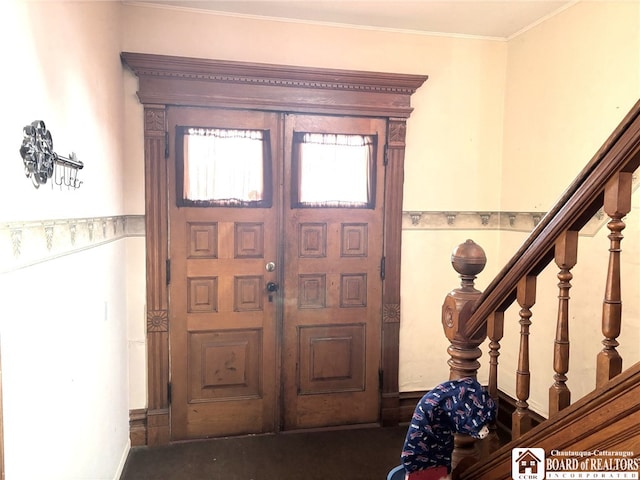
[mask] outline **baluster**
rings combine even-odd
[[[604,210],[611,219],[607,225],[611,233],[608,236],[610,242],[608,266],[602,317],[603,349],[597,356],[596,387],[601,387],[622,371],[622,359],[616,348],[619,344],[616,339],[620,335],[622,310],[621,293],[621,275],[620,262],[621,250],[620,246],[623,238],[622,231],[626,226],[622,218],[631,211],[632,172],[620,172],[607,183],[605,188],[604,205]]]
[[[556,333],[554,344],[554,368],[555,372],[553,385],[549,388],[549,415],[551,416],[570,405],[571,393],[566,384],[569,365],[570,344],[569,339],[569,293],[571,286],[570,282],[573,277],[571,270],[577,263],[578,231],[569,230],[560,235],[555,244],[555,261],[560,270],[557,276],[559,280],[558,311]]]
[[[512,416],[512,439],[515,440],[531,429],[532,423],[531,413],[529,409],[527,401],[529,397],[530,391],[529,350],[529,328],[532,323],[530,319],[532,315],[530,308],[535,304],[536,294],[536,277],[529,275],[524,277],[518,282],[517,289],[517,301],[521,308],[520,313],[520,322],[521,327],[520,336],[520,344],[518,364],[518,369],[516,375],[516,398],[517,396],[516,409]]]
[[[498,358],[500,354],[500,340],[502,339],[504,331],[504,312],[500,311],[495,311],[488,321],[488,337],[490,341],[489,346],[489,371],[488,392],[497,404],[498,400]]]
[[[487,333],[489,340],[489,369],[488,392],[495,403],[498,410],[499,409],[498,388],[498,358],[500,354],[500,340],[502,339],[504,331],[504,311],[495,311],[489,318],[487,324]],[[497,419],[490,425],[490,429],[493,436],[497,436]],[[497,442],[494,451],[499,448],[499,439],[494,438]]]

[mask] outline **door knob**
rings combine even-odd
[[[279,286],[277,283],[273,282],[268,282],[266,286],[267,291],[270,292],[277,292],[279,288]]]

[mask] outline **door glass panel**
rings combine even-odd
[[[375,156],[376,136],[366,135],[323,134],[295,132],[293,139],[293,148],[292,207],[328,207],[373,208],[375,204],[374,192],[375,178]]]
[[[269,143],[269,132],[257,130],[221,129],[189,127],[179,127],[177,138],[178,168],[177,182],[179,203],[184,206],[271,207]]]

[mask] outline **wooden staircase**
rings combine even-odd
[[[472,469],[468,468],[458,475],[458,479],[492,480],[511,479],[512,449],[525,446],[543,448],[548,456],[556,450],[562,452],[590,452],[597,451],[620,452],[634,452],[633,458],[640,456],[640,362],[639,362],[580,400],[562,411],[551,420],[542,423],[516,440],[510,442],[479,460]],[[580,461],[585,457],[575,456],[557,457],[567,459],[576,458]]]
[[[489,392],[497,401],[500,346],[504,331],[504,313],[515,301],[519,307],[520,336],[509,340],[519,346],[516,375],[516,402],[511,421],[512,441],[502,446],[496,437],[479,450],[467,438],[456,439],[454,478],[497,480],[511,478],[512,448],[544,448],[547,458],[555,451],[583,452],[597,450],[632,452],[636,463],[640,457],[640,362],[623,371],[621,356],[617,350],[622,321],[621,276],[621,245],[626,215],[631,211],[632,175],[640,165],[640,102],[638,102],[539,224],[483,293],[474,288],[475,276],[482,271],[486,262],[484,251],[471,240],[459,246],[452,255],[453,268],[460,274],[461,286],[448,294],[442,308],[442,320],[445,333],[451,344],[448,350],[451,379],[476,375],[480,364],[480,345],[489,338]],[[572,405],[567,380],[569,365],[569,310],[572,269],[577,263],[578,234],[600,209],[610,218],[607,224],[609,232],[608,264],[602,310],[602,349],[596,360],[596,389]],[[532,309],[536,301],[536,278],[553,260],[558,268],[558,308],[553,363],[555,374],[549,392],[549,418],[538,423],[528,404],[530,390],[529,341]]]

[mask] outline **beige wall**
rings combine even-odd
[[[199,15],[176,9],[154,9],[131,5],[125,7],[124,50],[187,56],[322,67],[427,74],[430,78],[412,97],[413,113],[408,123],[405,165],[405,210],[498,209],[500,200],[499,185],[501,162],[503,97],[506,72],[506,44],[500,41],[398,33],[230,17],[210,14]],[[446,345],[440,324],[440,306],[446,292],[459,284],[454,271],[447,266],[452,248],[466,239],[465,233],[441,231],[436,235],[412,232],[404,236],[403,259],[402,330],[400,380],[402,390],[426,389],[448,377],[444,357]],[[133,162],[129,167],[138,170],[143,148],[140,136],[127,135],[128,156]],[[136,83],[126,81],[126,92],[128,119],[135,118],[141,124],[141,107],[132,101]],[[143,378],[144,364],[132,365],[132,378]],[[131,400],[135,407],[143,407],[145,398],[136,397]],[[136,210],[143,212],[143,200],[136,195]],[[496,241],[488,239],[483,246],[491,252]],[[444,271],[433,269],[434,262],[444,265]],[[430,348],[425,350],[425,339],[429,339]],[[444,276],[451,279],[445,284],[441,281]]]
[[[616,2],[582,1],[509,42],[505,99],[504,160],[501,205],[502,210],[547,211],[638,99],[640,90],[640,2]]]
[[[109,2],[94,5],[84,2],[34,2],[11,0],[2,3],[2,27],[0,38],[6,68],[3,74],[3,110],[12,112],[0,118],[3,135],[2,148],[12,160],[6,162],[0,193],[3,199],[15,199],[10,208],[2,208],[2,220],[39,220],[45,218],[83,217],[119,214],[124,213],[121,183],[123,165],[121,139],[123,135],[122,116],[122,70],[117,54],[120,43],[120,8]],[[73,191],[46,186],[36,191],[30,181],[24,180],[24,169],[20,156],[15,157],[22,141],[22,127],[37,119],[43,119],[52,133],[54,150],[64,156],[74,151],[87,166],[79,177],[84,183],[83,188]]]
[[[0,182],[0,268],[3,411],[6,480],[118,479],[129,449],[128,430],[129,393],[128,388],[126,284],[127,241],[120,228],[111,239],[115,217],[125,215],[122,185],[123,169],[123,96],[122,69],[118,55],[121,48],[120,5],[115,2],[32,2],[9,0],[0,2],[0,50],[3,58],[0,156],[4,162]],[[85,183],[76,191],[47,184],[36,190],[25,176],[19,151],[23,127],[38,118],[44,121],[52,133],[54,150],[65,156],[74,151],[85,166],[78,176]],[[92,242],[82,236],[90,223],[94,226]],[[102,224],[109,217],[109,231],[103,232]],[[72,222],[77,236],[69,235]]]
[[[623,2],[582,2],[507,42],[356,29],[192,13],[178,9],[156,9],[125,5],[123,49],[127,51],[298,65],[427,74],[431,78],[412,96],[414,111],[408,123],[404,197],[405,211],[545,211],[600,145],[637,98],[640,70],[638,4]],[[482,290],[524,238],[524,233],[501,233],[497,229],[457,230],[438,227],[403,230],[402,309],[400,368],[400,391],[424,390],[447,378],[446,343],[440,324],[440,309],[445,293],[460,284],[448,261],[453,248],[470,237],[484,247],[489,264],[476,283]],[[134,179],[141,176],[142,145],[136,123],[141,124],[141,107],[134,99],[135,79],[125,75],[127,121],[131,134],[127,136],[127,152]],[[513,353],[505,349],[504,389],[512,389]],[[551,349],[545,340],[553,326],[547,326],[537,342],[542,353]],[[144,363],[132,364],[132,379],[144,379]],[[132,206],[136,212],[143,212],[143,197],[134,192]],[[548,387],[548,374],[538,376],[543,397]],[[143,407],[145,399],[136,394],[132,398],[132,407]],[[543,412],[547,402],[535,398],[532,404]],[[486,381],[485,366],[479,376]],[[244,32],[252,32],[249,42]]]
[[[509,41],[505,102],[504,157],[501,210],[547,211],[640,97],[640,2],[580,2],[532,29]],[[601,347],[600,316],[608,250],[607,230],[604,220],[595,236],[580,236],[579,262],[573,273],[570,313],[571,359],[568,384],[575,400],[592,390],[595,382],[595,358]],[[532,381],[530,405],[542,414],[547,412],[547,390],[553,382],[552,350],[557,312],[557,268],[553,263],[538,280],[538,302],[533,309],[531,343],[536,353],[531,359]],[[637,314],[640,295],[640,273],[637,260],[640,250],[636,209],[629,217],[629,225],[623,233],[630,239],[623,243],[624,275],[623,289],[624,327],[620,341],[626,366],[640,360],[640,320]],[[503,390],[515,396],[515,371],[517,363],[518,308],[514,307],[507,313],[500,384]],[[524,239],[522,234],[502,232],[500,251],[504,263]],[[636,193],[634,200],[637,206],[640,200]]]
[[[164,9],[127,6],[125,10],[125,38],[123,48],[129,51],[282,64],[422,74],[427,74],[430,78],[411,98],[415,109],[408,123],[405,192],[405,209],[418,209],[428,206],[432,209],[497,209],[500,201],[499,191],[477,181],[478,174],[486,175],[489,182],[497,182],[501,166],[503,94],[505,83],[506,43],[497,41],[421,35],[240,18],[203,13],[197,15],[180,9]],[[441,184],[447,184],[456,194],[442,195]]]
[[[0,47],[8,70],[3,75],[1,130],[0,152],[6,161],[0,184],[0,227],[1,291],[5,293],[0,328],[2,342],[6,479],[117,478],[128,449],[127,409],[146,407],[144,240],[119,230],[112,238],[100,231],[89,249],[71,245],[66,255],[48,255],[44,225],[53,221],[144,214],[142,110],[135,96],[136,78],[120,66],[120,50],[324,67],[427,74],[431,77],[412,99],[415,110],[408,124],[404,210],[546,210],[640,95],[640,5],[634,2],[581,2],[509,42],[354,29],[189,13],[106,2],[32,2],[9,0],[0,3]],[[440,324],[440,307],[445,294],[459,283],[448,261],[452,248],[471,237],[484,247],[489,260],[476,285],[483,289],[523,239],[523,234],[492,229],[458,230],[440,227],[403,230],[403,267],[400,387],[402,391],[424,390],[447,377],[446,344]],[[592,387],[594,353],[599,349],[599,312],[604,279],[591,280],[593,271],[606,262],[607,234],[605,226],[592,238],[581,237],[580,251],[588,260],[576,266],[572,306],[572,361],[569,384],[577,397]],[[75,151],[86,166],[80,176],[84,183],[77,192],[46,186],[36,190],[25,177],[18,153],[24,125],[35,119],[44,119],[53,133],[55,151],[65,154]],[[549,382],[557,274],[553,267],[539,279],[548,304],[535,307],[532,342],[535,348],[532,406],[544,413]],[[639,360],[640,212],[636,206],[625,232],[625,322],[620,349],[626,362]],[[501,387],[512,393],[518,309],[508,312],[508,330],[503,349]],[[17,255],[11,234],[25,226],[36,233]],[[25,445],[31,444],[33,431],[49,446],[36,463]],[[53,238],[53,251],[70,238]],[[109,221],[115,232],[119,221]]]

